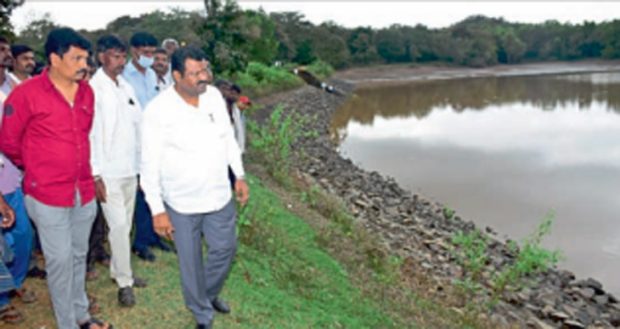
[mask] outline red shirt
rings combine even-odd
[[[2,123],[0,130],[0,150],[16,165],[25,170],[23,185],[24,193],[47,205],[61,207],[74,207],[76,188],[80,193],[82,204],[92,201],[95,195],[94,180],[91,171],[89,137],[94,111],[94,93],[86,82],[81,81],[72,107],[50,81],[47,69],[43,73],[26,81],[15,88],[5,102]]]

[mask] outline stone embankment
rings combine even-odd
[[[332,114],[353,91],[354,87],[341,81],[332,81],[344,95],[333,95],[308,86],[270,98],[265,105],[283,104],[286,109],[311,117],[305,129],[317,131],[319,136],[300,140],[295,148],[303,151],[303,156],[296,161],[295,168],[330,193],[339,197],[358,222],[370,231],[375,233],[390,251],[404,260],[403,266],[410,267],[409,271],[427,276],[433,284],[429,288],[440,297],[454,279],[463,276],[463,270],[455,259],[452,238],[457,231],[469,232],[477,228],[473,222],[447,215],[442,205],[404,190],[393,179],[384,177],[376,172],[365,171],[340,155],[335,144],[330,137],[329,128]],[[502,299],[487,317],[499,327],[516,326],[528,328],[620,328],[620,305],[615,297],[605,291],[600,283],[594,279],[576,279],[574,274],[565,270],[554,269],[527,279],[531,283],[521,290],[504,293]],[[483,228],[490,241],[487,251],[489,260],[482,272],[483,285],[490,287],[492,278],[503,266],[514,262],[515,256],[504,241],[497,239],[491,228]]]

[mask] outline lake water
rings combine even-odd
[[[393,177],[406,189],[424,195],[453,209],[464,219],[473,221],[481,227],[489,226],[498,231],[500,236],[521,239],[531,233],[551,210],[555,215],[552,232],[543,243],[546,247],[561,250],[566,258],[560,266],[573,271],[580,277],[593,277],[603,282],[607,290],[620,297],[620,221],[618,214],[620,207],[620,73],[593,73],[584,74],[491,78],[477,78],[416,82],[399,85],[367,87],[357,90],[355,95],[334,114],[332,125],[332,138],[339,140],[341,153],[362,167]]]

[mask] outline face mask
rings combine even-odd
[[[144,68],[152,67],[150,66],[153,64],[154,60],[152,57],[148,57],[141,55],[140,56],[138,60],[138,64]]]

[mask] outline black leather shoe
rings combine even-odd
[[[201,324],[197,324],[196,329],[211,329],[211,325],[209,324],[210,325]]]
[[[131,250],[141,259],[145,261],[152,262],[156,261],[155,260],[155,255],[147,248],[139,249],[135,249],[135,248]]]
[[[133,287],[140,288],[144,288],[148,286],[148,284],[147,280],[139,277],[135,277],[134,275],[133,279],[134,283],[133,282]]]
[[[212,301],[212,305],[215,310],[220,313],[226,314],[230,313],[231,310],[228,304],[219,298],[217,297]]]
[[[134,306],[136,302],[132,287],[123,287],[125,288],[120,288],[118,292],[118,301],[121,306],[125,307],[129,307]]]

